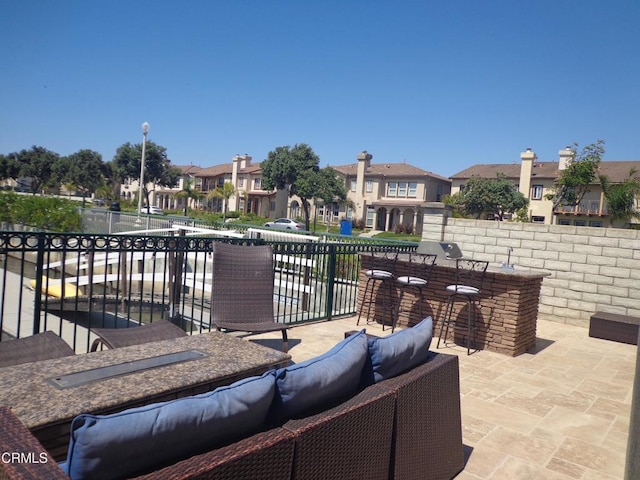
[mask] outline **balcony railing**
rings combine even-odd
[[[600,202],[596,201],[584,201],[579,204],[574,206],[572,205],[561,205],[555,209],[554,213],[558,214],[579,215],[608,215],[607,205],[602,205],[602,209]]]
[[[63,234],[32,232],[0,231],[0,329],[12,336],[26,336],[50,329],[67,340],[76,351],[89,350],[92,328],[118,328],[167,318],[190,332],[210,331],[211,266],[209,260],[215,242],[224,241],[249,245],[266,243],[265,238],[221,238],[190,236],[184,231],[169,235],[157,236],[146,234]],[[360,268],[358,252],[387,250],[412,251],[417,245],[409,242],[379,243],[368,239],[367,243],[312,242],[308,241],[273,241],[275,267],[274,306],[277,322],[292,324],[353,314],[356,309],[358,276]],[[239,308],[243,305],[239,291]]]

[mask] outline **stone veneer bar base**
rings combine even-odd
[[[476,314],[477,337],[477,348],[490,350],[511,356],[516,356],[526,352],[535,346],[538,309],[542,280],[545,275],[538,272],[529,272],[489,267],[486,275]],[[429,285],[425,290],[423,302],[423,312],[419,312],[419,304],[415,288],[405,291],[398,321],[398,326],[407,326],[416,324],[425,316],[432,316],[434,320],[434,338],[439,335],[448,296],[446,286],[455,282],[455,262],[447,262],[447,265],[436,265],[431,274]],[[458,302],[455,307],[453,316],[456,320],[456,328],[450,331],[448,340],[460,345],[466,345],[467,302]],[[375,291],[376,302],[372,307],[369,321],[389,324],[392,313],[382,309],[382,295]],[[370,268],[369,259],[363,254],[358,293],[358,309],[361,303],[366,279],[364,272]],[[407,256],[401,255],[395,265],[396,276],[409,274]],[[397,305],[398,293],[397,288],[394,294],[394,305]]]

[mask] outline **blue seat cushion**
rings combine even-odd
[[[385,337],[369,338],[368,343],[370,362],[374,382],[394,377],[426,361],[428,356],[433,333],[432,317],[427,317],[419,323],[412,327],[397,332]],[[363,376],[363,383],[372,383],[364,378],[368,375],[370,377],[371,373],[366,366]]]
[[[276,391],[271,415],[274,422],[279,423],[314,410],[327,407],[353,395],[357,391],[363,367],[368,356],[368,349],[365,331],[363,330],[340,342],[327,352],[319,356],[300,363],[282,368],[276,371]]]
[[[258,431],[264,426],[275,390],[274,370],[259,377],[251,377],[207,393],[130,409],[112,415],[80,415],[72,421],[70,443],[66,462],[60,465],[72,479],[103,479],[120,478],[155,470],[169,464],[238,439]]]

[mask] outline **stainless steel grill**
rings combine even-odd
[[[416,253],[435,254],[437,255],[436,263],[446,260],[453,260],[459,258],[463,258],[463,254],[456,243],[431,241],[421,241],[417,248]]]

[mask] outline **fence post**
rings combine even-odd
[[[40,320],[42,305],[42,286],[44,266],[45,238],[45,233],[37,233],[37,247],[36,270],[34,304],[33,331],[34,336],[40,332]]]
[[[336,272],[337,256],[337,245],[333,243],[328,245],[329,251],[328,257],[329,261],[327,271],[327,285],[326,302],[325,300],[326,308],[325,314],[328,320],[332,320],[333,302],[334,297]]]
[[[312,257],[310,250],[313,244],[309,242],[305,244],[305,259],[306,261],[303,267],[303,284],[305,288],[302,294],[302,310],[305,312],[309,311],[309,303],[310,295],[307,290],[307,288],[310,284],[311,274],[311,268],[309,265],[309,261]]]
[[[185,230],[182,229],[178,231],[178,237],[176,240],[176,250],[175,255],[172,259],[173,267],[169,269],[172,283],[170,287],[170,304],[169,319],[175,322],[179,317],[181,297],[183,285],[183,272],[186,248],[180,248],[180,245],[187,242]]]

